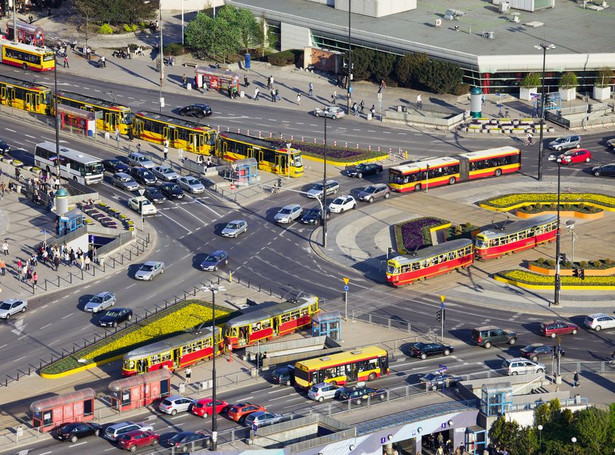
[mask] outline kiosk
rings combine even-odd
[[[59,104],[58,107],[58,114],[60,115],[61,123],[61,129],[71,128],[73,132],[74,130],[89,137],[94,137],[96,133],[96,122],[97,118],[102,118],[103,114],[101,111],[93,112],[70,106]]]
[[[327,336],[333,340],[342,340],[342,335],[341,322],[342,318],[340,312],[323,312],[312,316],[312,337],[323,336]]]
[[[41,27],[21,22],[17,22],[17,41],[28,44],[40,47],[44,47],[45,45],[44,31]],[[7,40],[13,40],[14,36],[13,21],[9,20],[7,23]]]
[[[158,370],[113,381],[109,384],[108,388],[111,393],[110,398],[112,407],[120,411],[136,409],[146,406],[158,399],[169,395],[171,390],[170,383],[172,373],[168,368],[163,368]]]
[[[74,209],[65,213],[59,217],[58,228],[58,236],[62,237],[69,233],[74,231],[84,225],[84,215],[78,209]]]
[[[94,401],[96,394],[95,390],[91,388],[81,390],[40,400],[33,402],[30,407],[32,414],[32,424],[34,428],[40,428],[40,432],[48,432],[60,425],[67,422],[82,422],[94,419]]]

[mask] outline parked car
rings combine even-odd
[[[242,233],[246,233],[248,228],[248,224],[246,220],[234,220],[229,222],[222,231],[221,235],[225,237],[236,238]]]
[[[244,423],[247,416],[255,412],[266,411],[266,408],[263,406],[250,403],[239,403],[232,406],[228,409],[227,416],[231,419],[242,424]]]
[[[56,430],[56,434],[59,440],[74,443],[79,439],[90,436],[99,436],[100,432],[100,426],[94,423],[82,422],[73,422],[69,423],[65,423],[59,426]]]
[[[119,172],[114,174],[111,178],[111,183],[115,186],[119,188],[123,189],[127,191],[135,191],[139,189],[139,185],[130,175],[123,172]]]
[[[387,391],[383,389],[361,386],[357,386],[355,387],[343,387],[338,390],[336,397],[342,401],[349,401],[359,406],[364,401],[377,399],[384,401],[387,396]]]
[[[184,453],[200,449],[198,448],[211,449],[213,444],[211,436],[200,432],[185,431],[176,434],[167,441],[167,443],[170,447],[174,447],[178,452]]]
[[[221,250],[217,250],[212,253],[208,255],[205,259],[200,265],[201,270],[206,271],[217,271],[220,266],[228,264],[228,252]]]
[[[317,183],[312,186],[307,192],[307,197],[314,199],[322,197],[323,189],[323,183]],[[339,192],[340,186],[338,182],[334,180],[326,180],[326,196]]]
[[[508,375],[528,374],[533,373],[541,373],[545,372],[545,365],[541,363],[538,363],[528,359],[522,358],[511,358],[503,361],[502,366],[503,371]]]
[[[174,170],[167,166],[154,166],[151,170],[154,175],[162,181],[168,181],[166,182],[175,181],[180,177]]]
[[[177,182],[182,189],[189,192],[193,194],[199,194],[205,192],[205,187],[197,178],[189,176],[177,178]]]
[[[212,398],[203,398],[195,401],[191,409],[192,414],[201,417],[205,418],[213,413],[219,414],[226,411],[229,406],[227,402],[220,400],[216,400],[215,408],[214,406]]]
[[[144,196],[152,202],[156,204],[162,203],[166,201],[166,198],[159,188],[155,186],[152,186],[145,188]]]
[[[97,313],[101,311],[114,305],[117,301],[115,294],[111,292],[101,292],[94,296],[86,303],[84,307],[84,311],[88,312]]]
[[[315,207],[309,209],[304,212],[300,220],[301,223],[306,224],[312,224],[312,225],[321,223],[322,218],[322,211],[319,207]],[[326,215],[327,220],[330,218],[331,211],[327,206]]]
[[[10,147],[4,140],[0,139],[0,154],[3,155],[9,152],[10,152],[11,148]]]
[[[127,158],[129,165],[134,166],[140,166],[149,169],[153,168],[155,165],[148,157],[141,153],[137,152],[131,152]]]
[[[193,104],[181,108],[178,112],[180,116],[190,116],[199,118],[203,118],[212,115],[212,111],[210,106],[206,104]]]
[[[311,399],[315,401],[322,402],[327,399],[335,398],[337,394],[339,389],[336,385],[329,383],[320,383],[318,384],[314,384],[309,390],[307,396]]]
[[[127,164],[118,159],[104,159],[102,163],[106,171],[114,173],[119,172],[127,172],[129,168]]]
[[[283,415],[264,411],[258,411],[248,415],[245,420],[245,425],[252,427],[261,427],[271,425],[279,422],[283,419]]]
[[[442,355],[447,356],[455,350],[452,346],[439,343],[426,343],[418,342],[410,346],[409,352],[410,356],[420,358],[424,360],[430,356],[438,355]]]
[[[143,196],[136,196],[128,199],[128,207],[140,214],[144,215],[152,215],[156,214],[158,210],[154,205],[147,197]]]
[[[505,344],[514,345],[517,341],[517,333],[510,331],[506,331],[496,327],[490,326],[484,326],[472,330],[472,340],[479,346],[489,349],[494,344]]]
[[[606,141],[606,143],[607,147],[611,149],[611,151],[615,151],[615,138],[612,138]]]
[[[539,358],[544,357],[552,358],[556,352],[554,346],[541,344],[535,344],[524,347],[520,351],[521,357],[527,358],[535,362],[537,362]],[[560,353],[563,357],[565,355],[565,351],[560,347]]]
[[[581,136],[577,135],[570,135],[568,136],[559,137],[554,140],[548,143],[548,148],[552,150],[561,151],[580,147],[581,141]]]
[[[604,329],[615,328],[615,317],[602,313],[595,313],[587,316],[584,321],[584,326],[590,329],[597,331]]]
[[[383,166],[377,163],[360,163],[358,166],[346,169],[346,175],[350,177],[363,178],[361,177],[380,174],[383,170]]]
[[[592,157],[591,153],[586,149],[571,149],[562,154],[553,154],[549,155],[549,161],[557,161],[564,165],[570,164],[581,163],[585,162],[586,163],[590,162]]]
[[[344,212],[348,210],[356,209],[357,205],[356,201],[353,196],[349,195],[342,195],[337,197],[330,203],[328,207],[332,213],[339,213]]]
[[[539,329],[539,333],[544,336],[555,338],[559,335],[569,334],[576,335],[580,327],[575,324],[562,321],[552,321],[550,322],[545,322],[540,324]]]
[[[142,265],[138,270],[135,275],[135,279],[140,280],[146,280],[150,281],[160,274],[164,274],[164,263],[159,261],[148,261]]]
[[[143,167],[134,167],[130,169],[129,174],[139,183],[143,185],[154,185],[157,181],[156,176],[149,170]]]
[[[159,443],[160,436],[152,431],[135,430],[120,436],[118,440],[118,446],[123,449],[134,452],[139,448],[153,446]]]
[[[282,367],[276,368],[271,374],[271,379],[274,384],[283,384],[289,386],[294,383],[294,365],[288,365]]]
[[[376,199],[383,198],[388,199],[390,196],[390,191],[389,186],[383,183],[378,183],[380,184],[369,185],[358,194],[358,200],[365,201],[371,203]]]
[[[120,324],[127,321],[131,321],[133,314],[133,310],[126,308],[115,308],[108,311],[98,320],[98,324],[102,327],[115,327]]]
[[[611,176],[611,177],[615,176],[615,163],[609,163],[611,164],[607,164],[600,166],[593,167],[592,170],[593,175],[598,176]]]
[[[297,204],[289,204],[280,209],[278,213],[274,217],[274,221],[281,224],[288,224],[298,219],[302,215],[303,211],[302,207]]]
[[[457,386],[456,385],[463,379],[459,376],[454,376],[450,374],[446,373],[433,372],[424,375],[420,377],[419,381],[424,384],[426,389],[433,390]]]
[[[176,183],[172,182],[168,182],[160,185],[159,187],[161,192],[170,200],[177,199],[181,199],[184,197],[184,193],[180,186]]]
[[[20,312],[26,312],[28,304],[27,300],[21,299],[8,299],[0,301],[0,319],[8,320],[12,316]]]
[[[189,411],[194,401],[194,400],[178,395],[174,395],[165,398],[161,401],[158,407],[159,411],[173,416],[180,412],[185,412]]]
[[[312,113],[317,117],[325,117],[333,119],[337,119],[341,118],[345,116],[345,110],[338,106],[325,106],[321,108],[316,108]]]
[[[153,427],[151,425],[143,423],[137,423],[129,421],[125,421],[108,426],[105,430],[104,437],[107,439],[114,441],[118,440],[118,438],[125,434],[129,433],[133,431],[153,431]]]

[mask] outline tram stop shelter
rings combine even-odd
[[[112,407],[120,411],[124,411],[133,409],[137,409],[148,405],[160,398],[168,396],[171,389],[170,380],[172,376],[172,372],[167,368],[163,368],[158,370],[113,381],[109,384],[108,388],[111,393],[111,401]]]
[[[321,313],[314,315],[312,319],[312,337],[323,336],[327,336],[333,340],[340,341],[342,340],[342,327],[341,323],[342,319],[340,312],[321,312]]]
[[[73,209],[60,216],[58,220],[58,235],[63,236],[78,229],[85,224],[85,216],[77,209]]]
[[[258,179],[257,170],[258,172],[258,164],[255,158],[248,158],[234,161],[232,165],[233,172],[232,173],[232,180],[236,185],[245,186],[256,183]]]
[[[16,22],[17,30],[17,41],[41,47],[45,46],[44,30],[39,26],[34,25],[21,22]],[[13,21],[9,20],[7,23],[7,40],[13,40],[14,38]]]
[[[33,427],[38,428],[43,432],[48,432],[60,425],[67,422],[84,422],[94,419],[94,402],[96,395],[95,389],[90,388],[86,388],[81,390],[40,400],[33,402],[30,406],[30,410],[32,414],[32,423]]]
[[[94,137],[96,133],[96,122],[97,118],[102,118],[103,113],[100,111],[93,112],[84,110],[76,107],[58,104],[57,108],[61,123],[60,126],[63,130],[69,129],[73,132],[77,132],[89,137]]]
[[[227,91],[230,88],[236,87],[235,88],[239,89],[239,74],[233,72],[229,70],[207,66],[197,65],[195,69],[195,80],[197,88],[202,88],[206,83],[208,88],[219,92],[222,90]]]

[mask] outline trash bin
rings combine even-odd
[[[370,121],[372,120],[372,115],[371,113],[367,113],[367,120]]]
[[[245,93],[244,90],[241,90],[240,93],[240,98],[244,98],[245,97]]]
[[[186,88],[187,90],[191,90],[192,88],[192,84],[191,82],[187,82],[186,84]]]

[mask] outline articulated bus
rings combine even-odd
[[[58,92],[58,104],[61,104],[96,113],[96,128],[114,133],[117,125],[121,134],[128,134],[129,129],[132,122],[132,114],[130,108],[106,101],[74,93],[66,92]]]
[[[347,351],[317,358],[300,361],[295,364],[294,376],[296,385],[306,390],[315,384],[325,382],[340,385],[344,385],[351,382],[370,381],[389,373],[388,351],[375,346],[368,346],[351,351]]]
[[[60,174],[64,177],[78,182],[85,185],[90,185],[100,183],[103,181],[104,168],[101,159],[60,145]],[[34,159],[35,166],[46,171],[50,175],[56,171],[57,167],[57,163],[56,144],[51,142],[40,143],[35,146]]]
[[[0,75],[0,104],[27,111],[46,115],[50,113],[49,108],[52,98],[51,90],[46,87],[24,81],[22,81],[6,76]]]
[[[215,354],[214,349],[213,330],[209,328],[204,329],[199,333],[184,333],[131,351],[123,356],[122,376],[130,376],[165,368],[172,370],[185,368],[205,359],[210,359],[215,355],[219,355],[222,348],[222,331],[216,326]]]
[[[471,239],[456,239],[419,250],[415,256],[405,255],[396,257],[389,259],[387,263],[386,278],[387,283],[396,286],[404,285],[435,276],[451,272],[459,268],[467,268],[473,263],[474,253]]]
[[[248,158],[255,158],[258,164],[258,168],[262,170],[290,177],[300,177],[304,174],[302,155],[300,151],[291,147],[285,148],[279,147],[274,143],[257,138],[237,133],[227,132],[223,133],[219,133],[216,143],[216,155],[226,160],[233,161]]]
[[[53,51],[47,48],[43,48],[21,43],[14,43],[8,40],[0,39],[0,61],[5,64],[21,67],[25,70],[42,71],[52,71],[55,67],[55,55]]]
[[[556,215],[546,214],[548,215],[541,215],[525,220],[515,221],[504,226],[498,230],[492,229],[484,230],[477,234],[476,239],[475,255],[479,259],[488,259],[501,257],[506,254],[533,248],[543,243],[551,242],[555,240],[557,232],[557,219]]]
[[[209,155],[213,155],[216,137],[216,131],[206,125],[199,125],[194,122],[169,116],[144,111],[135,114],[133,119],[132,130],[132,134],[136,138],[155,143],[162,144],[168,138],[170,147],[179,149],[197,154]]]
[[[430,188],[447,184],[452,185],[456,183],[482,178],[486,178],[519,171],[521,167],[521,153],[519,149],[509,146],[455,155],[451,157],[431,158],[422,161],[410,162],[389,168],[389,185],[391,190],[399,192],[419,191],[425,188]]]
[[[262,308],[257,308],[234,318],[226,323],[224,332],[225,336],[225,343],[234,349],[249,346],[260,340],[268,340],[292,333],[304,327],[311,325],[312,316],[318,312],[318,298],[314,296],[301,297],[296,301],[288,301]]]

